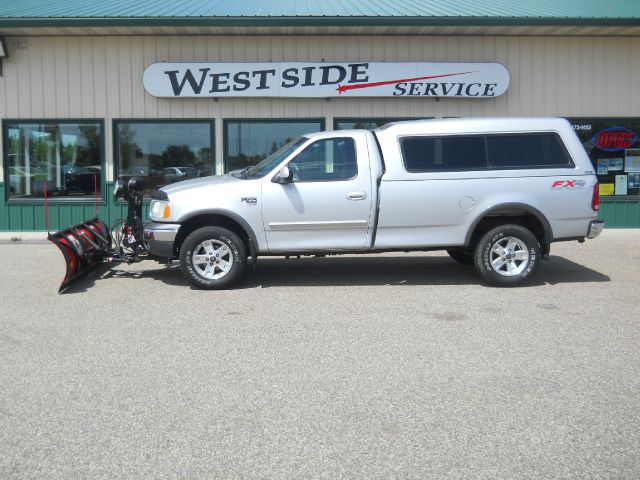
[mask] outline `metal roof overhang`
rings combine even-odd
[[[640,18],[589,18],[539,17],[530,18],[500,17],[398,17],[177,17],[59,18],[55,17],[39,18],[0,18],[0,34],[40,36],[71,35],[364,35],[368,34],[383,35],[516,35],[549,36],[565,35],[572,36],[640,36]]]

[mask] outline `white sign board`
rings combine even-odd
[[[287,62],[283,63],[155,63],[148,66],[143,73],[144,88],[150,94],[157,97],[295,97],[429,97],[492,98],[503,94],[509,86],[510,76],[506,67],[498,63],[396,63],[376,62],[322,63]]]
[[[640,172],[640,149],[625,149],[625,172]]]
[[[615,195],[627,195],[628,193],[628,188],[627,176],[625,175],[616,175],[615,178]]]

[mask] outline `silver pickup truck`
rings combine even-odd
[[[183,273],[195,286],[217,290],[233,285],[259,256],[446,250],[454,260],[474,266],[486,283],[498,286],[516,286],[529,279],[552,242],[596,238],[605,226],[597,217],[599,198],[597,180],[590,160],[568,121],[554,118],[477,118],[395,122],[373,131],[353,130],[312,133],[295,139],[256,165],[230,174],[183,181],[153,191],[149,220],[144,227],[144,237],[150,252],[158,257],[179,258]]]

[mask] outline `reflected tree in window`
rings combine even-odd
[[[389,123],[397,121],[407,120],[408,118],[366,118],[362,119],[336,119],[334,122],[334,130],[359,129],[372,130],[383,126]]]
[[[188,145],[182,144],[184,145],[169,145],[162,153],[160,163],[161,168],[171,167],[175,165],[180,166],[185,166],[194,167],[196,162],[196,155]]]
[[[178,181],[200,176],[213,174],[212,142],[213,128],[213,121],[190,121],[186,122],[172,121],[170,122],[116,122],[119,157],[117,161],[118,176],[123,182],[134,176],[144,178],[147,186],[147,194],[155,188]]]
[[[8,134],[8,173],[9,197],[14,198],[43,197],[46,190],[49,195],[72,196],[89,196],[100,190],[102,162],[102,133],[100,124],[93,122],[22,122],[6,125],[5,130]]]
[[[258,164],[262,160],[288,143],[293,139],[306,133],[316,132],[322,130],[322,122],[312,120],[297,120],[293,121],[275,120],[271,121],[257,120],[227,120],[225,124],[225,172],[234,171]]]

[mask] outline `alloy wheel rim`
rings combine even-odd
[[[192,256],[192,263],[197,273],[205,279],[214,280],[220,279],[227,275],[234,263],[234,259],[231,251],[227,244],[218,240],[205,240],[199,244],[194,250]]]
[[[510,277],[516,276],[522,273],[529,263],[529,254],[527,245],[520,239],[516,237],[509,236],[501,239],[495,242],[490,249],[489,259],[492,269],[497,273],[503,276]]]

